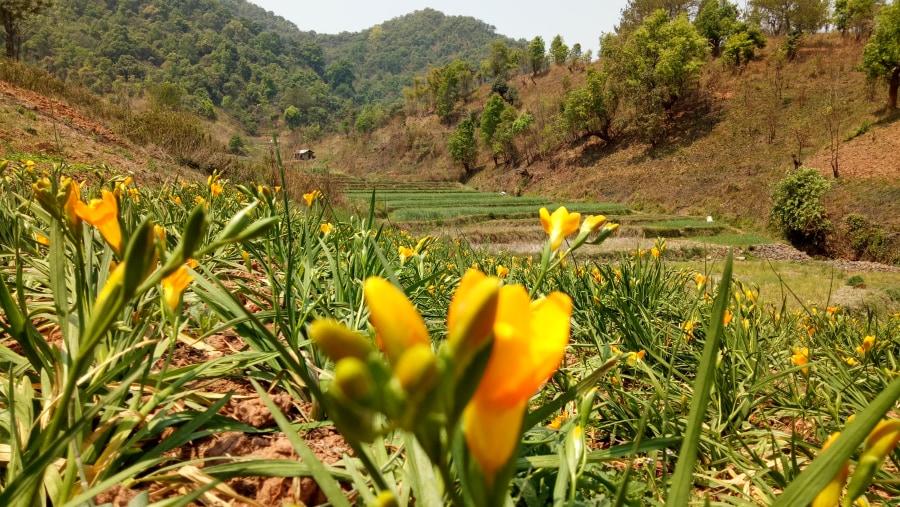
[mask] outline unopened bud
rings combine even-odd
[[[331,359],[336,362],[348,357],[352,357],[364,361],[374,349],[370,341],[363,336],[351,330],[336,320],[330,319],[320,319],[315,321],[310,325],[308,333],[313,342]]]

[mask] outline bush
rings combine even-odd
[[[861,259],[877,261],[884,261],[891,262],[888,258],[888,254],[890,242],[882,230],[870,222],[867,217],[856,213],[851,213],[846,216],[844,220],[844,224],[851,249],[857,259]]]
[[[229,144],[229,150],[234,154],[239,154],[243,153],[245,145],[244,140],[240,136],[236,135],[230,139]]]
[[[801,167],[795,171],[791,171],[775,185],[771,198],[773,202],[771,213],[771,221],[781,229],[784,236],[791,244],[811,254],[824,253],[826,236],[834,228],[825,215],[825,210],[821,200],[831,185],[815,168]]]

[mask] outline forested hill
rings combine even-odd
[[[442,66],[458,58],[476,66],[488,56],[490,42],[499,38],[513,46],[517,42],[496,34],[494,27],[470,17],[450,16],[428,9],[390,20],[362,32],[331,35],[299,30],[294,24],[245,0],[72,0],[56,3],[41,15],[29,20],[28,36],[21,48],[21,61],[38,65],[67,81],[122,102],[144,99],[211,118],[226,113],[251,133],[267,123],[269,116],[294,105],[300,112],[300,125],[318,125],[327,130],[363,104],[375,102],[391,104],[398,100],[415,75],[425,74],[428,65]]]

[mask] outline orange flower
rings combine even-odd
[[[89,204],[85,204],[79,200],[74,203],[75,214],[80,218],[89,223],[98,229],[104,238],[117,254],[121,255],[121,248],[122,238],[121,231],[118,220],[118,209],[115,195],[111,192],[102,189],[101,194],[101,199],[92,199]]]
[[[552,216],[546,208],[540,208],[540,218],[542,226],[549,236],[552,250],[559,249],[564,238],[579,230],[579,225],[581,217],[580,213],[569,213],[565,207],[560,207],[552,213]]]
[[[809,351],[807,347],[796,347],[793,349],[794,353],[791,357],[791,362],[797,366],[803,366],[807,364],[809,356]],[[808,368],[805,367],[800,370],[804,375],[808,375]]]
[[[313,190],[313,191],[302,195],[308,207],[311,207],[314,200],[321,196],[321,193],[317,190]]]
[[[399,256],[401,264],[405,263],[408,258],[416,254],[414,249],[408,247],[400,246],[398,249]]]
[[[875,344],[875,335],[868,335],[863,338],[862,344],[856,347],[856,351],[857,351],[859,355],[864,355],[872,349]]]
[[[334,226],[330,223],[325,222],[327,223],[322,223],[320,226],[320,230],[323,234],[327,234],[333,230]]]
[[[35,233],[35,239],[38,243],[42,245],[49,246],[50,242],[49,238],[39,233]]]
[[[491,484],[497,471],[509,460],[519,441],[523,417],[528,401],[538,389],[556,370],[563,356],[569,339],[572,302],[567,295],[555,291],[539,301],[532,302],[525,288],[520,285],[500,287],[496,318],[493,326],[494,338],[491,357],[474,395],[464,411],[464,431],[467,444]]]
[[[193,279],[193,276],[189,275],[187,268],[183,265],[170,275],[164,278],[161,282],[163,289],[165,302],[174,313],[180,303],[182,294],[188,285]]]

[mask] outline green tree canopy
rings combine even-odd
[[[546,47],[543,39],[541,36],[537,36],[529,43],[527,50],[527,59],[533,76],[540,72],[544,68],[546,60]]]
[[[553,39],[550,46],[550,53],[556,66],[565,64],[569,51],[568,46],[564,43],[563,39],[560,35],[556,35]]]
[[[876,28],[865,47],[863,51],[862,67],[870,79],[884,79],[888,81],[889,88],[888,109],[892,111],[897,110],[898,90],[900,86],[900,2],[896,1],[889,6],[882,8],[876,20]]]
[[[738,10],[736,5],[727,0],[703,0],[700,6],[695,25],[699,33],[708,40],[712,50],[713,56],[719,56],[721,44],[733,33],[738,21]]]
[[[852,32],[858,40],[870,34],[874,26],[874,21],[876,13],[883,4],[882,0],[836,0],[834,4],[834,19],[835,27],[845,35],[849,32]]]
[[[612,142],[614,135],[612,126],[617,104],[617,100],[608,84],[608,76],[603,72],[588,67],[587,72],[586,84],[582,87],[572,89],[566,95],[561,115],[562,128],[578,139],[595,136],[600,138],[607,142]]]
[[[793,31],[816,31],[828,22],[829,6],[829,0],[750,0],[748,5],[751,9],[752,16],[760,25],[776,35],[789,33]]]
[[[478,155],[478,147],[475,135],[475,126],[473,121],[469,119],[464,119],[458,123],[457,128],[448,140],[448,149],[454,162],[460,163],[464,166],[466,173],[471,172],[472,166],[476,163]]]
[[[489,145],[493,139],[497,127],[501,121],[501,115],[505,107],[504,99],[499,94],[492,94],[488,100],[481,114],[480,125],[481,134],[484,144]]]
[[[661,9],[665,11],[670,18],[674,18],[680,14],[692,15],[700,0],[628,0],[627,7],[623,8],[619,24],[616,28],[616,34],[624,35],[636,29],[650,16],[657,11]]]

